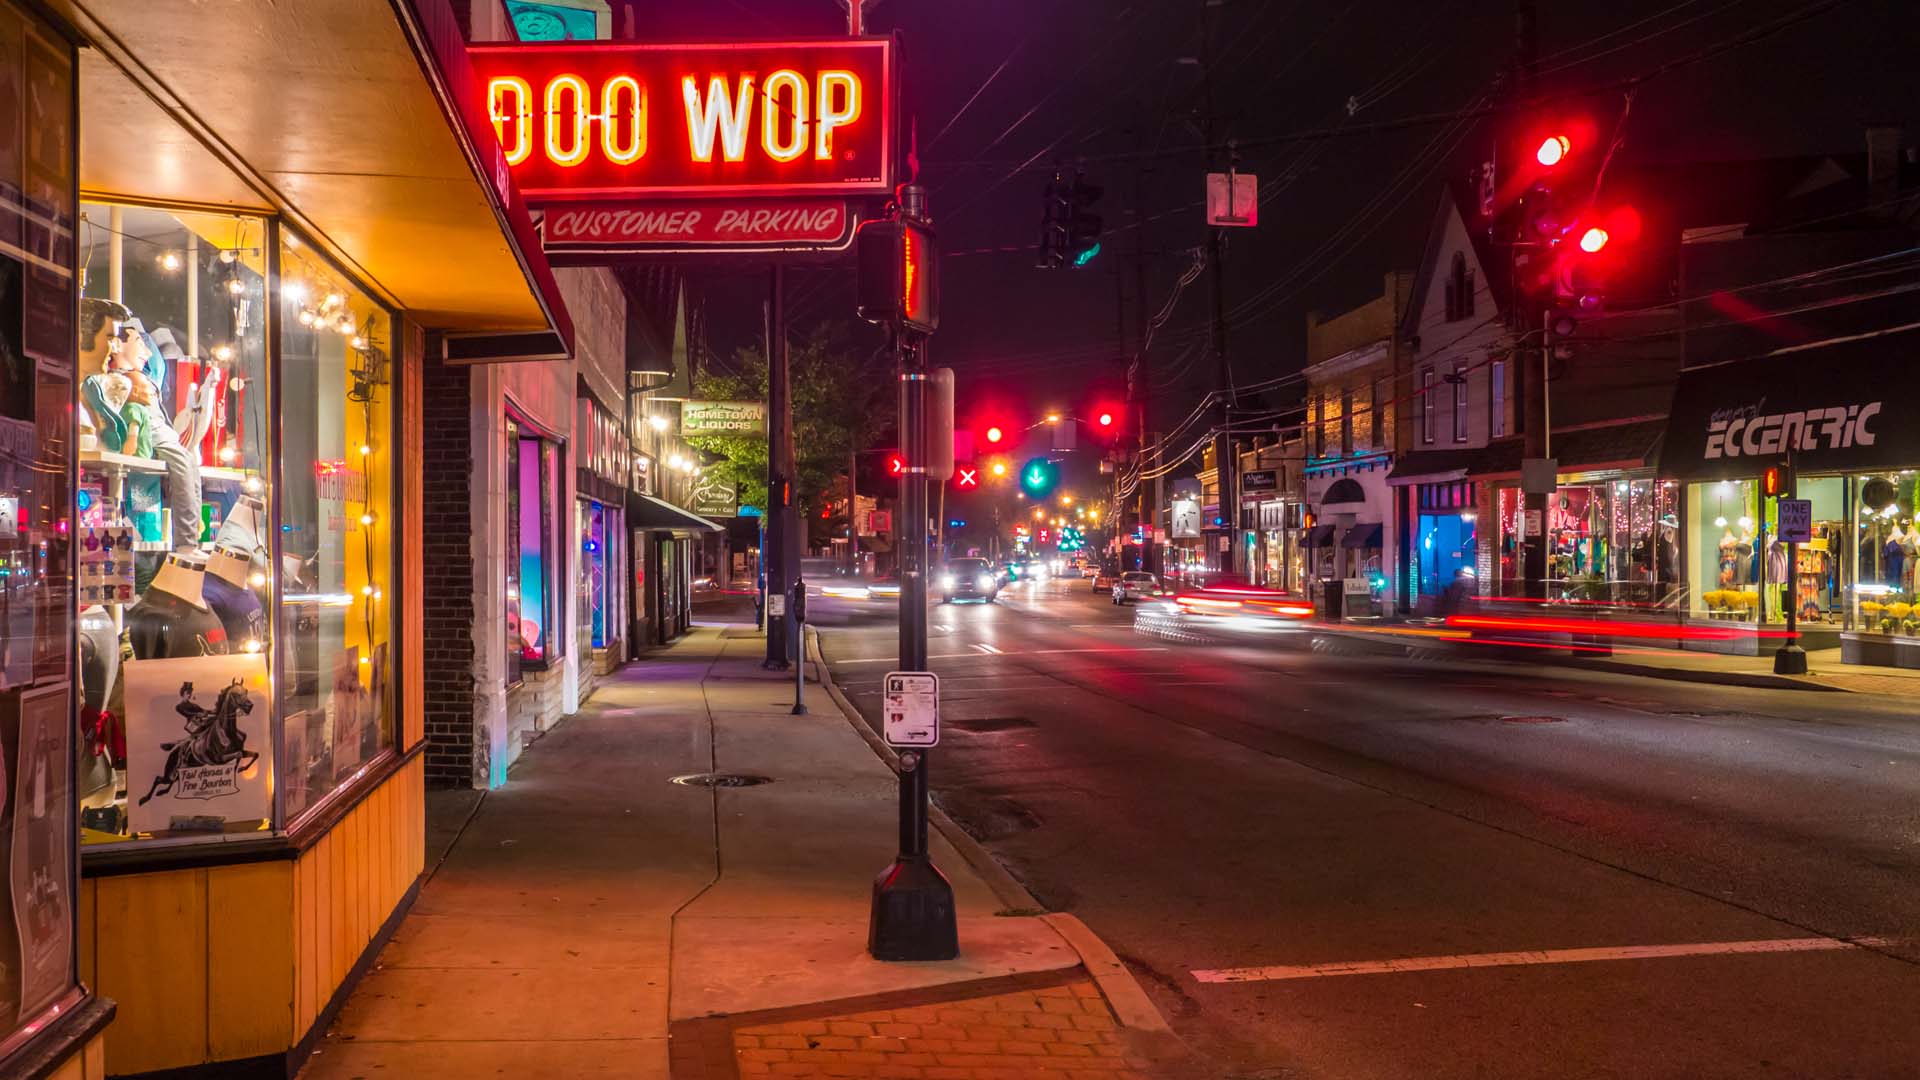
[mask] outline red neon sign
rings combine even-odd
[[[964,466],[959,469],[956,479],[956,487],[963,489],[978,488],[978,468]]]
[[[468,50],[511,173],[525,196],[535,201],[737,195],[886,193],[892,190],[894,150],[893,57],[891,38],[770,43],[704,44],[595,43],[479,45]]]

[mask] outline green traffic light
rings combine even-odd
[[[1086,266],[1101,252],[1101,244],[1097,242],[1095,244],[1081,252],[1076,256],[1073,263],[1074,267],[1079,268]]]

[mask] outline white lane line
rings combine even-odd
[[[1003,651],[991,645],[984,643],[976,643],[971,647],[984,654],[993,655],[999,654]]]
[[[1198,970],[1191,973],[1201,983],[1260,982],[1339,976],[1476,968],[1725,955],[1838,951],[1883,946],[1888,939],[1864,938],[1853,941],[1822,937],[1795,938],[1664,945],[1623,946],[1431,956],[1372,961],[1337,962],[1297,966],[1275,966]]]

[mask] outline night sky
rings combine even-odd
[[[1119,392],[1116,281],[1135,319],[1133,250],[1144,249],[1149,307],[1160,308],[1194,247],[1203,244],[1203,56],[1210,60],[1216,131],[1248,142],[1239,167],[1261,178],[1260,227],[1234,232],[1226,267],[1231,356],[1239,380],[1289,373],[1301,365],[1306,311],[1338,312],[1376,295],[1385,271],[1413,268],[1444,177],[1461,175],[1490,152],[1492,121],[1441,121],[1376,131],[1408,117],[1453,112],[1487,99],[1514,52],[1512,0],[1219,0],[1209,9],[1197,0],[882,0],[870,18],[872,30],[904,32],[910,107],[918,117],[924,173],[945,257],[943,323],[932,353],[959,373],[961,409],[990,400],[1009,410],[1080,409]],[[1920,85],[1912,76],[1920,31],[1914,0],[1646,0],[1601,4],[1539,3],[1540,89],[1610,130],[1623,105],[1618,81],[1673,66],[1638,89],[1619,164],[1863,150],[1867,123],[1920,123]],[[638,0],[638,36],[674,39],[843,33],[844,17],[834,0]],[[1053,166],[1078,164],[1104,189],[1105,250],[1087,270],[1047,272],[1032,267],[1042,191]],[[1209,299],[1204,276],[1185,293],[1148,354],[1162,424],[1177,419],[1214,376],[1203,350]],[[698,271],[717,352],[758,341],[762,276],[748,268]],[[791,291],[794,324],[851,317],[850,273],[826,267],[796,271]],[[1741,37],[1803,14],[1804,19],[1748,45]],[[1296,140],[1275,138],[1323,128],[1342,129],[1338,136]],[[1203,47],[1202,10],[1213,27]]]

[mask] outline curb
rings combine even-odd
[[[929,804],[930,819],[1007,908],[999,914],[1037,915],[1073,949],[1122,1027],[1139,1034],[1142,1050],[1158,1061],[1191,1057],[1192,1050],[1173,1030],[1132,974],[1109,947],[1076,916],[1062,912],[1049,912],[978,842],[935,805]],[[807,643],[819,680],[854,730],[889,767],[897,770],[898,755],[870,728],[832,678],[822,650],[818,631],[808,626]]]
[[[1043,914],[1046,908],[978,842],[930,800],[928,808],[930,821],[986,883],[1003,906],[1002,914]],[[807,645],[818,679],[854,730],[889,768],[897,774],[899,757],[860,716],[857,710],[833,681],[821,649],[818,631],[808,626]]]

